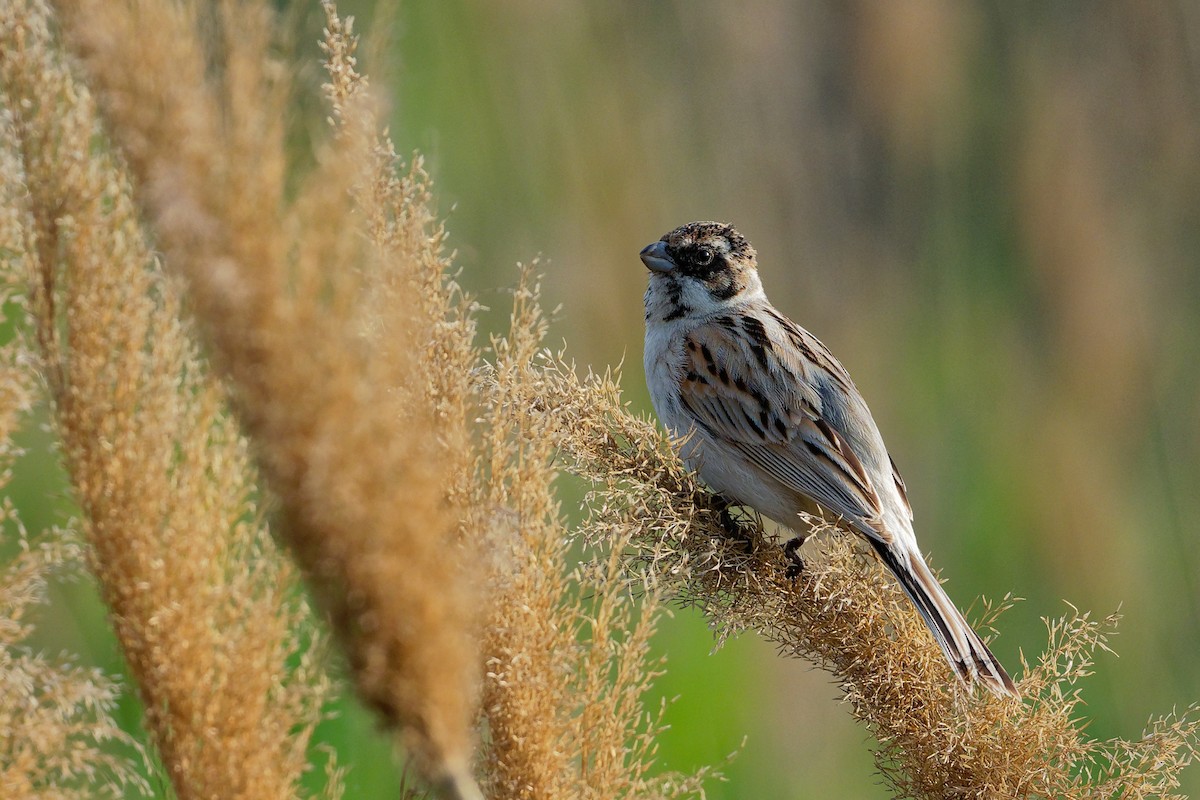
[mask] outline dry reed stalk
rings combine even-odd
[[[496,360],[486,372],[487,402],[483,417],[485,459],[479,506],[492,514],[486,547],[496,560],[491,577],[492,599],[484,643],[487,671],[482,695],[487,734],[483,761],[490,798],[645,798],[704,797],[703,781],[718,775],[707,767],[690,776],[677,773],[652,774],[663,709],[645,710],[641,699],[665,666],[648,656],[649,644],[661,612],[656,602],[660,597],[653,575],[641,575],[637,588],[646,595],[642,604],[634,602],[621,556],[626,538],[605,543],[592,570],[568,572],[564,566],[578,533],[565,529],[553,483],[555,442],[543,404],[526,393],[546,329],[533,276],[527,268],[517,289],[509,334],[492,342]]]
[[[93,567],[145,707],[145,722],[179,798],[295,798],[307,767],[306,748],[330,684],[315,667],[316,647],[302,643],[308,614],[296,591],[294,572],[278,553],[253,500],[255,479],[245,443],[225,410],[223,393],[206,372],[181,311],[178,287],[164,276],[141,230],[127,180],[98,140],[99,124],[90,92],[72,76],[51,35],[52,16],[39,0],[5,0],[0,79],[15,115],[12,127],[23,162],[27,214],[23,233],[32,268],[30,309],[63,456],[82,514]]]
[[[64,659],[52,659],[28,647],[35,608],[45,602],[51,573],[76,571],[82,562],[79,544],[70,532],[59,530],[30,534],[10,498],[0,498],[0,544],[14,553],[0,568],[0,796],[7,798],[119,798],[149,794],[149,788],[138,766],[136,745],[112,720],[120,688],[116,681],[98,670],[79,667]],[[0,91],[0,325],[14,325],[9,311],[20,312],[28,276],[32,272],[24,172],[8,95]],[[0,347],[0,491],[9,484],[14,464],[23,453],[13,440],[37,394],[31,356],[21,335],[16,335]],[[0,32],[0,41],[9,41],[8,34]]]
[[[332,60],[330,96],[335,99],[335,138],[318,153],[318,167],[284,200],[286,72],[270,60],[274,23],[267,3],[229,1],[218,4],[73,0],[63,3],[66,29],[102,99],[113,135],[128,160],[167,263],[188,279],[197,315],[234,390],[235,407],[282,508],[284,535],[328,607],[361,695],[397,730],[431,782],[449,797],[477,797],[469,771],[476,678],[471,591],[456,549],[460,529],[453,488],[470,466],[468,451],[447,446],[461,440],[453,387],[431,398],[425,389],[437,382],[423,367],[440,353],[422,337],[449,323],[424,316],[427,301],[413,287],[442,285],[441,235],[424,205],[428,192],[419,169],[401,178],[393,154],[380,148],[369,101],[339,55],[353,49],[332,23],[326,44]],[[454,332],[440,342],[454,348]]]
[[[397,304],[407,301],[417,328],[419,378],[397,386],[403,406],[416,407],[415,396],[432,399],[440,447],[456,454],[448,471],[449,497],[460,515],[460,534],[475,559],[489,567],[483,637],[482,770],[490,798],[669,798],[703,795],[703,781],[717,773],[705,768],[692,775],[669,773],[652,775],[662,710],[644,710],[641,700],[663,667],[648,657],[648,647],[660,610],[652,601],[637,607],[628,592],[617,545],[602,567],[587,575],[566,566],[576,534],[567,530],[559,515],[550,463],[552,440],[545,435],[532,408],[523,413],[508,402],[519,396],[525,363],[545,333],[531,270],[524,270],[516,291],[509,335],[493,340],[494,361],[488,365],[474,346],[474,307],[447,276],[449,260],[441,256],[442,232],[430,214],[430,188],[420,170],[396,180],[398,160],[388,136],[374,134],[378,127],[369,105],[364,105],[365,80],[356,70],[353,35],[327,2],[326,54],[330,83],[325,87],[342,137],[367,136],[372,159],[356,184],[356,197],[374,245],[392,258],[416,263],[393,294],[366,295],[378,325],[395,324]],[[461,420],[477,414],[477,438],[469,437]],[[481,376],[497,391],[480,398]],[[398,335],[387,335],[381,346],[405,341]],[[649,578],[641,589],[656,596]]]
[[[421,266],[409,275],[400,290],[421,326],[416,350],[421,378],[395,388],[399,393],[433,398],[441,447],[478,456],[455,458],[449,479],[454,506],[460,510],[463,536],[476,558],[490,566],[483,640],[483,746],[480,758],[490,798],[659,798],[703,795],[702,781],[712,773],[651,775],[662,711],[647,713],[640,700],[663,666],[648,659],[648,644],[660,611],[651,602],[637,609],[626,590],[620,559],[611,557],[597,574],[583,575],[566,567],[572,538],[559,516],[550,464],[552,440],[539,428],[536,414],[514,412],[508,401],[518,395],[525,361],[544,335],[544,323],[528,269],[516,291],[509,336],[494,340],[495,362],[484,367],[474,341],[473,307],[446,276],[449,261],[439,256],[442,231],[435,227],[434,247],[423,243],[422,232],[431,228],[429,187],[419,171],[397,182],[395,149],[386,135],[371,140],[372,160],[357,183],[356,196],[375,245],[399,259],[416,251]],[[378,127],[364,99],[365,79],[357,72],[350,28],[327,5],[327,92],[342,136],[370,136]],[[379,305],[371,312],[380,325],[394,324],[397,296],[375,294],[364,298]],[[478,410],[479,375],[490,375],[498,391]],[[460,422],[471,412],[479,413],[479,444],[468,437]],[[391,334],[381,345],[405,341]]]
[[[788,562],[755,518],[744,519],[734,538],[721,521],[720,504],[684,467],[655,423],[630,414],[613,375],[579,377],[562,356],[527,346],[522,352],[522,379],[507,386],[506,406],[537,417],[537,430],[552,442],[557,462],[591,483],[589,534],[597,541],[626,545],[625,558],[635,577],[648,573],[664,595],[702,609],[721,638],[747,630],[757,631],[789,657],[806,657],[834,675],[853,714],[877,737],[876,765],[898,798],[981,797],[1175,797],[1179,772],[1194,759],[1200,746],[1200,714],[1197,707],[1151,720],[1141,740],[1099,742],[1084,737],[1077,681],[1091,672],[1093,651],[1104,648],[1116,617],[1098,621],[1079,613],[1050,622],[1047,652],[1018,681],[1024,703],[966,691],[949,675],[933,641],[896,586],[851,535],[826,527],[803,552],[806,567],[797,579],[786,577]],[[989,612],[981,624],[988,627],[1002,608]]]

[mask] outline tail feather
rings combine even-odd
[[[979,682],[995,694],[1019,697],[1019,693],[1010,677],[951,601],[920,555],[913,557],[895,551],[887,544],[872,537],[870,542],[885,564],[895,576],[929,628],[954,671],[966,683]]]

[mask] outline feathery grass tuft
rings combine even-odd
[[[13,554],[0,567],[0,797],[118,798],[148,795],[150,789],[143,774],[139,748],[112,718],[121,686],[99,670],[79,666],[65,658],[53,659],[34,651],[27,643],[35,628],[33,613],[46,602],[48,585],[55,572],[69,575],[82,566],[81,548],[74,532],[58,529],[30,534],[9,496],[0,497],[0,546]],[[27,212],[21,156],[9,97],[0,95],[0,326],[13,324],[8,311],[23,312],[24,288],[32,269],[32,254],[26,250]],[[0,348],[0,491],[8,485],[16,462],[23,453],[12,440],[34,403],[36,388],[31,355],[23,338],[19,334]],[[16,21],[4,16],[0,28]],[[0,32],[0,41],[10,41],[7,32]]]
[[[0,76],[14,115],[12,128],[23,162],[23,249],[31,266],[29,307],[38,346],[38,367],[44,379],[67,470],[81,511],[90,560],[145,708],[145,721],[178,797],[295,797],[307,765],[306,748],[330,684],[315,667],[320,646],[304,646],[308,613],[296,589],[294,571],[278,553],[255,503],[255,479],[245,442],[224,407],[224,394],[203,365],[181,307],[179,285],[164,275],[139,224],[128,181],[98,137],[99,124],[91,94],[71,73],[51,34],[53,22],[44,2],[13,0],[5,5]]]
[[[357,690],[402,737],[430,780],[449,796],[476,797],[469,773],[477,666],[471,636],[474,632],[472,584],[454,546],[460,531],[451,487],[470,466],[455,427],[464,428],[454,391],[425,367],[431,359],[461,359],[458,329],[441,335],[447,320],[428,315],[453,288],[443,284],[442,235],[423,205],[429,192],[419,168],[399,175],[397,158],[379,136],[366,84],[353,69],[353,39],[328,5],[327,41],[334,134],[317,153],[317,166],[285,200],[287,75],[271,58],[273,19],[268,4],[255,2],[113,4],[96,0],[66,3],[65,26],[101,96],[115,138],[131,167],[167,263],[188,281],[197,316],[212,345],[216,363],[232,382],[234,406],[281,507],[283,536],[312,580],[348,655]]]
[[[536,375],[546,329],[534,272],[526,267],[516,290],[508,335],[493,340],[494,362],[484,373],[486,405],[483,428],[486,454],[480,508],[492,510],[487,546],[496,561],[491,573],[492,602],[484,642],[487,672],[484,682],[483,709],[488,735],[483,758],[489,796],[497,798],[562,797],[662,798],[704,796],[703,782],[720,776],[709,767],[690,775],[669,772],[655,774],[656,736],[661,732],[663,708],[646,710],[641,699],[666,667],[649,656],[649,644],[659,619],[661,594],[656,576],[645,570],[627,576],[621,555],[632,534],[626,530],[590,549],[596,561],[564,573],[572,546],[584,532],[566,530],[556,495],[554,417],[546,413],[545,398],[527,394]],[[645,596],[636,604],[630,582]]]

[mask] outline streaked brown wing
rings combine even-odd
[[[890,541],[882,525],[880,499],[858,457],[845,440],[820,414],[820,396],[807,379],[804,362],[783,357],[765,358],[755,349],[756,341],[738,333],[736,320],[724,325],[723,319],[689,333],[685,348],[688,361],[679,387],[683,405],[702,429],[736,449],[788,489],[805,495],[866,534]]]
[[[906,486],[895,462],[893,458],[889,455],[889,462],[891,467],[893,479],[899,494],[910,520],[914,518],[910,502],[907,496]]]

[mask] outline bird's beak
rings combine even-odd
[[[664,273],[673,271],[677,266],[668,253],[666,242],[659,240],[641,250],[640,257],[646,267],[653,271]]]

